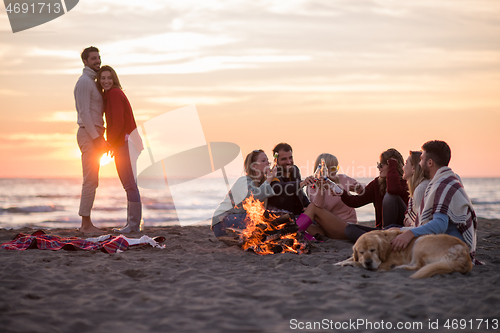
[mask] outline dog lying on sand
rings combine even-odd
[[[353,247],[353,256],[347,260],[334,264],[341,266],[361,266],[369,270],[389,270],[393,268],[403,268],[409,270],[419,270],[409,277],[417,279],[430,277],[437,274],[447,274],[457,271],[464,274],[472,270],[472,263],[468,247],[464,242],[455,237],[444,234],[432,235],[426,235],[413,239],[405,249],[398,252],[392,251],[391,241],[398,235],[403,232],[399,230],[376,230],[364,234],[357,240]]]

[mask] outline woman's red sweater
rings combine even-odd
[[[104,93],[104,109],[107,126],[107,140],[113,147],[125,145],[125,138],[126,134],[130,134],[137,126],[133,115],[131,106],[127,98],[121,89],[114,87]]]
[[[362,194],[358,195],[351,195],[348,191],[344,191],[341,197],[343,202],[350,207],[357,208],[373,202],[375,208],[376,220],[376,228],[382,228],[383,224],[383,200],[385,193],[381,194],[379,186],[379,177],[377,177],[368,184]],[[387,193],[398,195],[402,198],[405,204],[408,205],[409,196],[407,183],[399,174],[397,168],[397,161],[391,159],[388,161],[389,169],[386,177]]]

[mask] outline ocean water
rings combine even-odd
[[[78,215],[81,186],[81,179],[30,179],[8,178],[0,180],[0,228],[19,228],[29,226],[35,228],[78,228],[82,219]],[[227,190],[221,190],[219,179],[201,179],[196,188],[190,187],[185,195],[176,197],[174,201],[168,190],[140,189],[143,203],[143,215],[145,226],[163,226],[180,224],[185,225],[195,224],[200,225],[209,225],[212,214],[216,207],[226,194]],[[93,221],[99,227],[112,227],[125,225],[126,219],[126,199],[125,192],[117,178],[101,179],[91,217]],[[462,181],[479,217],[491,219],[500,219],[500,178],[464,178]],[[373,205],[368,205],[357,209],[358,221],[373,221],[375,217]],[[371,179],[360,179],[367,184]],[[182,216],[182,223],[179,222],[178,216]]]

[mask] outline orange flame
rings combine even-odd
[[[240,238],[243,242],[242,248],[246,250],[250,248],[255,252],[261,255],[272,254],[277,253],[273,250],[277,248],[279,252],[288,252],[299,253],[297,249],[303,250],[305,244],[301,244],[297,239],[298,235],[296,232],[291,234],[280,236],[278,240],[274,239],[267,240],[266,232],[270,232],[280,230],[286,226],[286,222],[276,226],[272,225],[269,221],[280,217],[274,214],[269,214],[269,218],[264,217],[266,210],[263,203],[251,196],[242,203],[244,209],[247,213],[246,221],[247,225],[243,232],[241,233]],[[293,245],[288,245],[282,242],[283,239],[293,239]]]

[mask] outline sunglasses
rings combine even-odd
[[[386,164],[387,163],[383,163],[377,162],[377,167],[379,170],[383,168]]]

